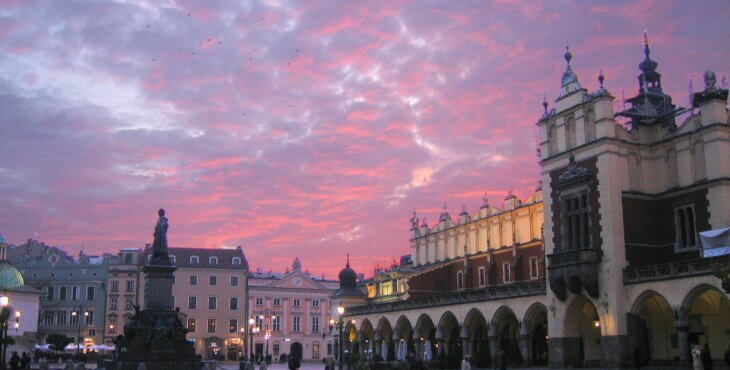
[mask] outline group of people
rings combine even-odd
[[[713,370],[713,362],[708,343],[705,343],[703,348],[701,351],[699,345],[694,345],[691,352],[693,369],[696,370]],[[730,367],[730,345],[728,349],[724,355],[724,360],[726,364]]]
[[[22,352],[22,357],[17,351],[13,351],[9,360],[10,369],[13,370],[26,369],[30,369],[31,358],[29,354],[25,352]]]

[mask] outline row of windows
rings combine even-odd
[[[208,258],[208,265],[213,266],[218,265],[219,261],[218,257],[212,256]],[[241,266],[242,261],[240,257],[233,257],[231,260],[231,264],[234,266]],[[188,262],[192,265],[196,265],[200,263],[200,258],[197,256],[191,256]],[[170,255],[169,257],[171,262],[176,262],[176,256]],[[147,257],[151,259],[151,256]]]
[[[135,281],[131,280],[127,280],[126,283],[126,287],[125,291],[128,292],[134,292],[135,286]],[[119,290],[119,281],[115,280],[114,279],[111,283],[110,291],[113,292],[118,292]]]
[[[539,263],[537,257],[533,257],[529,259],[530,280],[539,279]],[[512,276],[511,263],[507,262],[502,264],[502,283],[506,284],[512,282]],[[485,267],[479,267],[478,272],[478,284],[481,288],[487,285],[486,271]],[[459,271],[457,274],[457,289],[464,289],[463,276],[463,272]]]
[[[86,310],[82,312],[74,310],[57,309],[55,310],[46,310],[42,316],[44,325],[66,325],[79,326],[79,318],[82,314],[84,317],[84,323],[88,326],[93,325],[94,311],[92,310]]]
[[[46,288],[46,294],[45,296],[47,301],[52,301],[56,299],[63,301],[64,300],[80,300],[81,296],[80,294],[82,290],[81,287],[76,286],[70,287],[62,286],[60,287],[50,286]],[[95,286],[88,286],[86,290],[86,300],[94,300],[95,296]],[[56,297],[56,291],[58,291],[58,295]]]
[[[279,298],[273,298],[272,301],[273,307],[277,307],[281,306],[281,299]],[[292,301],[292,306],[295,307],[301,307],[301,300],[298,298],[294,298]],[[260,297],[256,297],[258,298],[255,298],[255,305],[260,306],[264,305],[264,298]],[[320,300],[312,300],[311,303],[311,307],[316,308],[320,307]]]
[[[238,297],[230,297],[229,300],[229,310],[238,310]],[[214,310],[217,309],[217,297],[212,296],[208,298],[208,309]],[[197,297],[191,295],[188,299],[188,309],[197,309]]]
[[[231,276],[230,279],[230,286],[238,286],[239,284],[239,277],[237,276]],[[198,285],[198,278],[196,275],[192,275],[190,276],[189,277],[189,284],[192,285]],[[213,285],[211,286],[217,285],[218,281],[218,277],[214,275],[209,277],[209,285]]]
[[[301,332],[301,316],[292,316],[292,332]],[[216,333],[217,321],[214,317],[207,319],[207,333]],[[320,333],[320,328],[319,317],[311,317],[311,333]],[[229,319],[228,328],[228,333],[235,333],[239,330],[238,325],[238,319]],[[187,318],[187,327],[189,331],[193,333],[196,332],[197,326],[197,320],[194,318]],[[272,321],[272,331],[277,332],[281,332],[281,326],[280,317],[276,316]]]
[[[110,310],[117,310],[118,308],[118,298],[116,297],[111,297],[109,306]],[[131,310],[133,307],[133,298],[131,297],[125,297],[125,310]]]

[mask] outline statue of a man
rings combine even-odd
[[[168,256],[167,235],[166,237],[168,226],[168,220],[165,216],[165,212],[164,209],[159,209],[158,213],[159,217],[158,221],[155,227],[154,235],[154,239],[152,248],[153,252],[152,259],[157,259],[159,258],[167,260],[169,258]]]

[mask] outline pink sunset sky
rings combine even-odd
[[[189,1],[4,1],[0,5],[0,232],[14,245],[36,236],[46,244],[63,246],[70,254],[114,252],[120,248],[142,248],[151,241],[158,207],[166,208],[170,224],[168,238],[172,247],[243,247],[251,267],[284,271],[298,255],[305,269],[334,278],[350,252],[353,268],[370,276],[373,267],[410,253],[408,229],[413,208],[433,226],[444,204],[455,218],[464,205],[471,214],[478,210],[485,192],[493,205],[500,205],[510,187],[520,199],[529,196],[538,184],[535,125],[542,113],[543,94],[552,103],[558,97],[566,43],[574,55],[572,65],[583,87],[595,92],[599,70],[606,76],[605,87],[616,97],[615,110],[621,109],[622,89],[627,98],[637,94],[638,65],[643,59],[643,33],[646,28],[665,88],[679,105],[687,106],[689,80],[701,90],[703,71],[711,69],[721,77],[730,67],[730,1],[627,2],[565,1],[324,2],[312,1],[215,2]]]

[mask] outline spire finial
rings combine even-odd
[[[600,86],[600,90],[604,90],[603,83],[605,79],[604,74],[603,76],[602,70],[599,70],[599,74],[598,79]]]
[[[569,46],[566,46],[566,52],[564,55],[564,57],[566,61],[568,66],[570,66],[570,62],[571,62],[573,56],[569,49]]]
[[[349,256],[349,251],[347,254],[346,265],[347,269],[348,268],[350,267]]]

